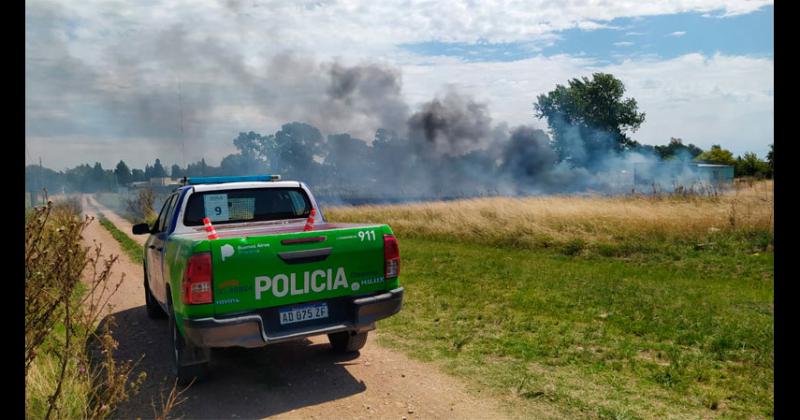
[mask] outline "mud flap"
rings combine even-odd
[[[183,366],[188,366],[198,364],[208,363],[210,359],[211,348],[197,346],[184,338],[185,345],[181,351],[181,361]]]

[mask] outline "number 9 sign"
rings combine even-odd
[[[208,194],[203,196],[204,202],[205,212],[207,216],[212,222],[219,221],[229,221],[228,197],[227,194]]]

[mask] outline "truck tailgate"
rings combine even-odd
[[[323,224],[317,226],[311,231],[302,231],[302,227],[259,230],[250,230],[238,232],[219,230],[220,238],[211,242],[213,281],[214,313],[219,315],[243,312],[303,302],[311,302],[345,296],[357,296],[386,289],[384,274],[383,234],[385,225],[334,225]]]

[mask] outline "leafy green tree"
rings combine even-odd
[[[627,132],[635,132],[645,120],[645,113],[639,113],[636,100],[632,98],[624,98],[625,88],[622,82],[611,74],[603,73],[594,73],[591,78],[570,79],[567,86],[559,85],[547,94],[539,95],[534,105],[535,115],[539,118],[545,118],[553,136],[553,145],[560,160],[568,160],[578,165],[586,165],[602,157],[608,150],[623,151],[634,147],[639,144],[627,136]]]
[[[724,149],[722,149],[720,145],[712,145],[710,150],[704,152],[695,157],[695,161],[702,161],[715,164],[736,165],[736,162],[731,151]]]
[[[320,162],[324,157],[324,138],[317,128],[305,123],[294,122],[283,125],[279,131],[265,140],[266,145],[264,149],[269,159],[270,167],[278,173],[288,178],[311,180],[316,180],[321,173],[321,166]]]
[[[136,168],[131,170],[131,182],[141,182],[146,180],[145,174],[143,170],[141,169],[136,169]]]
[[[97,162],[96,162],[92,168],[91,173],[91,179],[96,182],[100,183],[103,181],[105,173],[103,168],[102,167],[101,163]]]
[[[239,151],[241,156],[249,160],[260,160],[267,161],[268,157],[267,155],[268,143],[272,139],[271,136],[263,136],[255,132],[251,131],[247,133],[241,132],[233,142],[236,147]]]
[[[423,174],[421,171],[415,171],[415,156],[411,149],[411,145],[408,139],[404,137],[398,136],[393,132],[385,129],[378,129],[373,139],[372,146],[370,153],[370,160],[377,169],[373,172],[376,179],[376,185],[391,185],[396,183],[398,179],[410,179]],[[409,182],[408,185],[415,185],[415,182]]]
[[[654,148],[656,152],[662,159],[684,158],[692,159],[700,155],[703,151],[702,149],[692,144],[684,145],[682,139],[671,137],[669,143],[664,146],[655,146]]]
[[[161,160],[157,158],[154,165],[152,169],[152,177],[159,178],[167,177],[167,174],[165,169],[162,165],[160,161]]]
[[[67,170],[64,172],[66,184],[70,186],[70,190],[77,191],[88,192],[109,191],[113,189],[116,183],[114,171],[109,170],[105,170],[98,161],[92,166],[87,164],[83,164]]]
[[[179,178],[185,176],[184,172],[178,164],[173,164],[171,167],[170,172],[170,176],[173,178]]]
[[[117,184],[123,186],[128,184],[132,181],[132,177],[131,172],[127,165],[121,160],[116,166],[114,172],[116,179]]]
[[[769,172],[769,177],[772,177],[774,170],[774,144],[770,144],[770,151],[767,153],[766,158],[767,163]]]
[[[769,167],[767,162],[760,160],[756,154],[751,152],[748,152],[736,159],[735,171],[737,176],[768,176],[769,172]]]
[[[41,193],[42,189],[46,189],[50,194],[61,191],[62,187],[66,187],[66,181],[64,173],[54,171],[46,167],[42,167],[38,165],[29,165],[25,167],[25,190],[37,194]]]
[[[228,175],[250,175],[261,174],[269,172],[267,163],[268,159],[267,151],[271,144],[274,140],[274,136],[263,136],[255,132],[251,131],[247,133],[242,132],[232,141],[240,153],[236,154],[232,154],[227,156],[221,161],[220,168],[221,173]]]
[[[268,172],[266,164],[250,155],[235,154],[231,154],[222,159],[220,166],[221,173],[225,175],[253,175],[264,174]]]
[[[186,175],[190,177],[195,176],[195,177],[200,176],[210,176],[211,172],[203,157],[200,162],[195,163],[191,163],[187,166]]]
[[[359,180],[364,181],[365,175],[372,175],[373,163],[370,158],[370,154],[371,150],[365,141],[352,137],[348,134],[338,134],[334,135],[328,135],[326,145],[326,155],[323,168],[327,174],[339,184],[353,184],[355,180]]]

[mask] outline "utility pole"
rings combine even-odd
[[[43,168],[41,156],[39,156],[39,162],[40,170],[38,178],[39,189],[43,191],[43,179],[42,181],[43,173]],[[46,203],[44,202],[45,198],[43,195],[42,200],[43,207]]]
[[[183,118],[182,95],[182,83],[179,78],[178,89],[179,104],[180,126],[181,152],[182,162],[182,166],[186,168],[185,155],[186,157],[185,150],[184,123]]]

